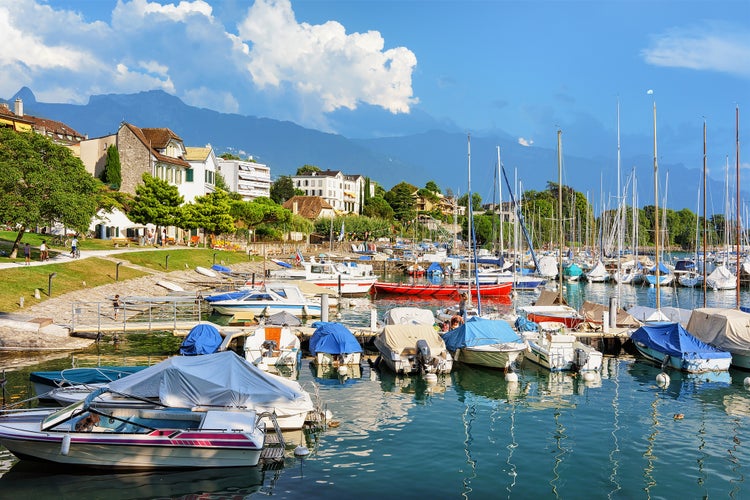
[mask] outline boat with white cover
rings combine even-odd
[[[380,354],[379,359],[390,369],[398,374],[449,374],[452,368],[453,359],[444,342],[432,325],[418,324],[394,324],[387,325],[375,336],[374,343]]]

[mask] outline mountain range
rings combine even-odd
[[[432,179],[443,189],[462,194],[468,190],[468,173],[471,168],[471,188],[489,203],[495,196],[498,148],[510,183],[517,177],[523,190],[544,190],[549,182],[558,182],[557,150],[525,146],[507,133],[497,132],[470,136],[470,155],[468,135],[449,126],[444,129],[431,129],[399,136],[375,138],[352,138],[302,127],[291,122],[259,117],[222,113],[186,104],[176,97],[158,90],[127,94],[93,95],[85,105],[38,102],[30,89],[24,87],[6,101],[12,110],[16,98],[22,98],[25,114],[61,121],[91,138],[115,133],[122,121],[146,128],[167,127],[179,135],[187,146],[203,146],[210,143],[218,154],[230,152],[243,157],[252,155],[256,160],[269,166],[273,177],[294,174],[299,167],[306,164],[370,177],[387,190],[403,180],[420,188]],[[589,196],[597,210],[616,206],[616,184],[617,159],[614,147],[612,157],[586,157],[563,155],[563,183]],[[697,210],[697,187],[702,177],[701,169],[686,167],[682,164],[660,165],[660,206],[664,205],[665,190],[668,208]],[[653,158],[646,154],[621,159],[623,190],[628,177],[634,169],[638,179],[638,206],[653,204]],[[723,181],[709,180],[709,215],[723,212],[725,186]],[[422,125],[436,123],[423,118]],[[627,204],[633,198],[627,194]],[[507,185],[501,188],[507,194]]]

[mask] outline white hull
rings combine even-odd
[[[245,360],[263,369],[270,366],[283,366],[296,367],[301,351],[299,338],[287,327],[275,327],[268,326],[257,329],[253,334],[246,337],[244,346]]]
[[[361,362],[361,353],[347,353],[342,355],[319,352],[316,355],[314,362],[319,366],[324,367],[329,367],[348,366],[355,365],[359,366]]]
[[[653,362],[662,365],[666,356],[668,366],[674,369],[690,373],[701,373],[715,371],[727,371],[732,363],[732,358],[684,359],[666,355],[639,342],[634,342],[634,344],[641,355]]]
[[[382,349],[378,346],[381,361],[385,363],[388,368],[397,374],[403,374],[407,375],[419,373],[419,366],[416,358],[416,354],[402,355],[397,354],[391,351],[386,348]],[[449,353],[445,351],[437,356],[438,360],[438,365],[430,368],[426,373],[443,374],[451,373],[453,359]]]
[[[295,316],[320,317],[321,313],[320,306],[312,305],[287,305],[276,303],[264,303],[252,305],[243,304],[238,302],[234,303],[219,304],[215,303],[211,304],[214,310],[220,314],[227,315],[233,315],[239,312],[250,312],[257,316],[265,315],[268,316],[284,311]]]
[[[47,410],[4,416],[0,421],[0,443],[16,456],[57,463],[109,468],[142,469],[254,466],[258,464],[266,435],[261,429],[245,429],[241,432],[227,430],[184,430],[167,427],[152,431],[142,430],[119,433],[110,428],[96,427],[91,432],[78,432],[71,430],[70,421],[52,430],[41,431],[42,419],[55,410]]]
[[[529,344],[529,349],[525,356],[526,359],[552,371],[599,371],[602,365],[603,357],[599,351],[576,340],[574,335],[558,333],[541,333],[526,338]]]

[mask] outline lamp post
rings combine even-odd
[[[215,251],[213,254],[213,261],[212,265],[215,265],[216,260],[216,256],[217,254]]]
[[[115,280],[118,281],[119,281],[119,268],[122,263],[123,262],[117,262],[116,265],[116,275]]]
[[[48,277],[48,297],[51,297],[52,283],[53,278],[56,277],[57,273],[55,272],[51,273],[50,273]]]
[[[168,270],[169,254],[166,254],[165,259],[165,270]]]

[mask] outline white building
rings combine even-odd
[[[346,175],[339,171],[325,170],[327,171],[314,172],[304,175],[297,175],[292,177],[294,187],[303,191],[306,196],[317,196],[322,198],[338,212],[359,214],[361,210],[362,197],[366,178],[360,175]],[[374,196],[374,183],[370,188],[370,196]]]
[[[223,176],[231,192],[239,193],[245,201],[251,201],[257,198],[264,197],[270,198],[271,177],[270,172],[270,168],[265,165],[251,161],[241,160],[226,160],[218,157],[217,171]]]
[[[215,176],[218,166],[218,160],[214,150],[210,144],[203,147],[185,147],[186,151],[184,159],[190,164],[190,168],[185,172],[185,177],[182,184],[178,186],[180,194],[183,196],[185,202],[194,202],[196,197],[202,196],[215,191]]]

